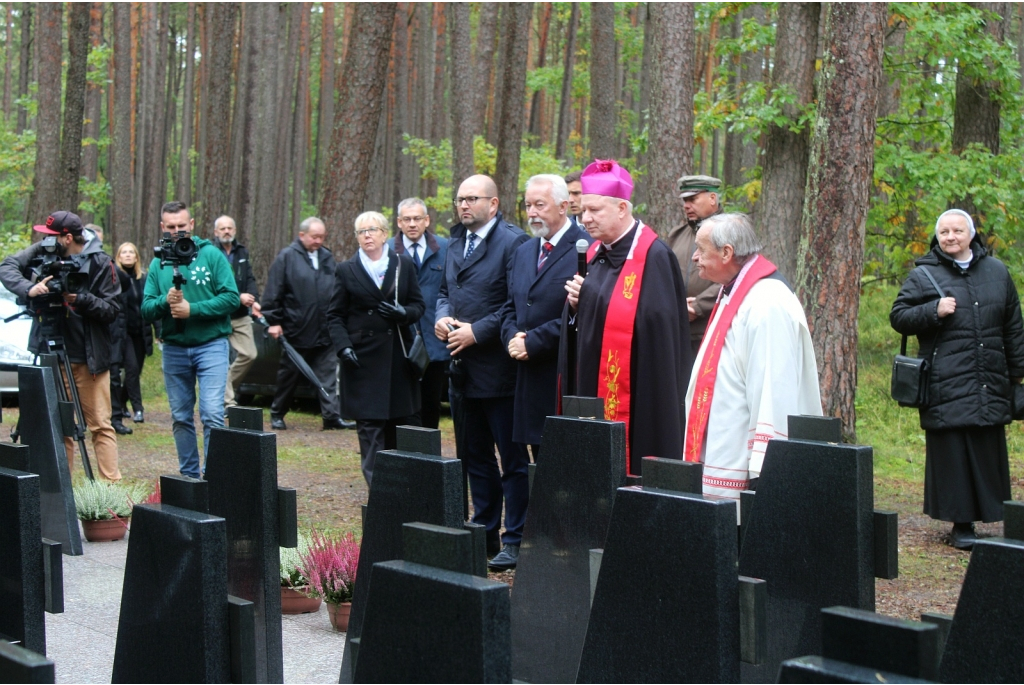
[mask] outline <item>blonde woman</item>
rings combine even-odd
[[[420,397],[419,381],[405,355],[414,340],[410,327],[423,315],[424,307],[415,264],[407,255],[398,255],[387,245],[388,223],[384,216],[376,212],[365,212],[355,219],[355,232],[360,248],[352,258],[338,265],[335,272],[336,283],[329,314],[331,336],[342,366],[344,392],[342,414],[356,419],[364,478],[370,485],[376,453],[382,449],[394,449],[396,429],[399,425],[419,425]]]
[[[122,307],[124,315],[125,334],[123,338],[122,356],[126,379],[120,389],[120,396],[111,400],[115,409],[123,408],[125,417],[131,416],[136,424],[144,422],[144,409],[141,393],[140,378],[145,358],[153,353],[153,333],[151,325],[143,320],[140,309],[146,280],[146,276],[137,246],[130,242],[124,242],[116,249],[115,262],[118,268],[128,276],[128,286],[123,293]],[[130,414],[126,411],[130,400],[134,413]]]

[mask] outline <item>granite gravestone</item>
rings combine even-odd
[[[226,519],[227,549],[227,593],[253,602],[255,614],[256,682],[283,683],[283,652],[280,593],[280,517],[275,434],[236,429],[213,428],[205,477],[209,484],[209,506],[211,514]]]
[[[232,406],[227,409],[228,426],[231,428],[263,432],[263,413],[262,409],[254,407],[246,407]]]
[[[154,682],[199,683],[228,683],[231,675],[227,578],[226,523],[223,518],[163,504],[140,505],[134,507],[126,561],[112,677],[112,683]]]
[[[509,595],[507,586],[474,575],[473,535],[469,531],[418,523],[403,525],[403,560],[376,563],[372,568],[366,611],[355,667],[355,682],[511,682],[511,644],[509,620]]]
[[[20,441],[30,448],[29,471],[40,476],[40,502],[41,530],[44,537],[61,543],[63,553],[70,555],[81,555],[83,550],[71,482],[71,477],[64,445],[62,426],[54,375],[50,368],[37,366],[20,366],[18,370],[19,394],[22,416],[33,417],[34,420],[20,422]]]
[[[442,438],[440,430],[415,426],[397,426],[396,431],[396,450],[400,451],[442,456]]]
[[[403,523],[420,522],[461,529],[464,523],[462,497],[462,467],[460,459],[442,459],[439,455],[394,451],[380,451],[377,456],[366,509],[353,600],[339,682],[351,682],[352,672],[350,640],[360,637],[366,608],[366,600],[370,582],[370,570],[376,562],[401,559],[403,552]]]
[[[940,631],[935,624],[904,620],[846,607],[832,607],[822,610],[822,637],[821,656],[808,656],[784,661],[781,667],[778,682],[791,683],[845,682],[934,682],[938,675],[940,648]]]
[[[874,548],[872,451],[870,447],[789,440],[769,441],[757,489],[746,521],[739,561],[739,574],[767,581],[768,641],[765,662],[761,665],[742,664],[743,682],[775,682],[781,661],[816,653],[821,643],[821,608],[840,605],[871,611],[874,607]]]
[[[0,468],[0,519],[6,523],[0,530],[0,641],[9,640],[41,655],[46,655],[45,619],[44,615],[45,593],[44,561],[40,522],[39,476],[31,473]]]
[[[625,428],[624,423],[552,416],[546,419],[541,450],[544,456],[537,467],[512,594],[513,678],[530,682],[571,682],[575,680],[590,613],[590,549],[603,548],[617,488],[625,485]]]
[[[0,683],[29,683],[34,684],[55,683],[54,663],[36,652],[0,639]]]
[[[652,480],[644,459],[644,488],[620,488],[616,495],[576,681],[582,683],[643,682],[739,682],[740,645],[735,502],[728,500],[705,500],[701,495],[649,488]]]
[[[987,538],[975,543],[942,656],[939,679],[943,682],[1024,682],[1024,545],[1024,541],[1004,538]]]

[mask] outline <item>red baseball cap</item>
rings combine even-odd
[[[81,235],[83,231],[83,226],[79,217],[75,214],[71,212],[62,210],[51,214],[47,219],[45,225],[36,225],[32,228],[38,232],[50,235]]]

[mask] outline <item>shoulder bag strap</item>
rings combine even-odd
[[[944,292],[928,269],[926,269],[923,265],[916,268],[922,271],[927,278],[931,283],[941,298],[947,297]],[[903,335],[901,340],[900,353],[901,355],[905,356],[906,352],[908,336]]]

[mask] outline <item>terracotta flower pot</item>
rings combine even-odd
[[[130,517],[119,519],[81,520],[83,530],[86,540],[91,542],[110,541],[122,540],[125,536]]]
[[[317,612],[322,602],[321,598],[315,597],[311,598],[294,589],[282,586],[281,589],[281,606],[283,614],[299,614]]]
[[[342,632],[347,632],[348,628],[349,620],[351,609],[351,602],[347,602],[338,604],[328,602],[327,605],[328,613],[332,627],[336,630]]]

